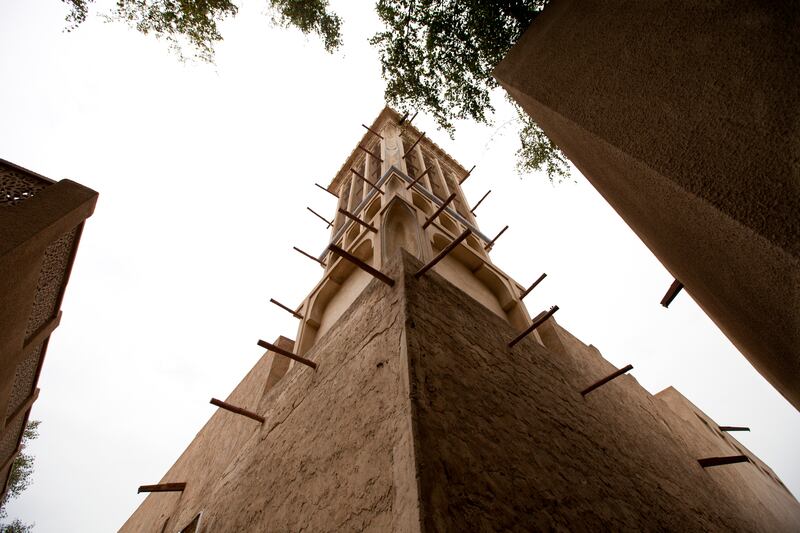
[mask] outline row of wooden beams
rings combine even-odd
[[[314,184],[314,185],[328,193],[337,198],[339,198],[339,196],[321,185],[317,183]]]
[[[425,135],[424,131],[420,136],[404,154],[403,153],[402,159],[405,159],[417,145],[422,139]]]
[[[372,225],[362,220],[355,215],[342,208],[338,208],[338,212],[357,223],[371,231],[377,233],[378,230]]]
[[[475,212],[475,211],[479,206],[491,192],[491,190],[488,190],[484,195],[476,204],[470,211],[474,216]]]
[[[524,299],[538,284],[546,278],[547,274],[543,273],[539,278],[520,295],[520,300]]]
[[[420,179],[430,172],[430,168],[431,167],[427,168],[418,176],[410,183],[407,185],[406,189],[408,190],[417,183],[418,183]]]
[[[443,249],[429,262],[417,271],[414,275],[417,279],[434,266],[453,250],[472,233],[472,229],[467,229]]]
[[[384,283],[390,286],[394,286],[395,282],[394,280],[385,274],[374,268],[370,265],[334,244],[329,244],[329,250],[335,254],[350,262]]]
[[[360,144],[357,147],[363,151],[383,163],[383,159],[376,155]]]
[[[302,320],[303,316],[298,313],[287,306],[283,304],[272,298],[270,298],[270,302],[283,309],[291,314],[296,318]]]
[[[585,396],[596,389],[618,377],[628,372],[633,369],[633,365],[629,364],[624,367],[605,377],[580,392],[582,396]]]
[[[257,344],[261,347],[274,352],[291,359],[315,369],[317,368],[317,364],[310,360],[302,357],[265,341],[259,339]]]
[[[492,248],[494,244],[497,240],[509,227],[507,224],[490,242],[485,245],[485,250],[488,251]]]
[[[383,139],[385,138],[380,134],[371,128],[367,126],[364,124],[362,124],[363,127],[370,132],[377,136],[378,138]]]
[[[448,197],[442,204],[423,224],[422,228],[425,229],[435,220],[456,197],[456,193],[451,193]]]
[[[373,183],[370,181],[359,172],[355,169],[351,167],[351,171],[362,180],[380,193],[380,194],[384,194],[384,192],[378,187]]]
[[[307,210],[319,218],[326,223],[328,228],[331,227],[332,223],[333,222],[329,221],[315,211],[309,207],[307,207]]]
[[[305,256],[313,260],[318,263],[322,266],[325,267],[327,266],[325,262],[300,249],[296,247],[293,247],[293,249]]]
[[[537,328],[558,311],[559,307],[557,305],[554,306],[548,311],[540,315],[540,317],[533,322],[531,326],[521,333],[515,338],[509,342],[508,347],[511,348],[523,339]]]
[[[215,398],[210,399],[211,404],[233,413],[241,415],[257,421],[263,424],[265,422],[265,418],[262,416],[242,408],[233,405]]]
[[[674,299],[683,288],[683,284],[676,279],[673,282],[664,296],[661,301],[661,305],[667,308]]]

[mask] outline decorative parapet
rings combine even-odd
[[[40,191],[54,183],[53,181],[34,173],[22,169],[5,161],[0,160],[0,207],[7,207],[16,205],[23,201],[32,197]]]

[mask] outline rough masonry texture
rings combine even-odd
[[[735,2],[552,0],[494,72],[495,77],[562,150],[753,365],[780,392],[800,410],[800,234],[800,40],[796,39],[800,5],[795,1]]]
[[[265,425],[225,411],[216,412],[161,482],[187,482],[186,492],[149,495],[120,531],[179,531],[200,515],[195,531],[499,531],[628,529],[790,531],[800,527],[800,505],[767,467],[672,389],[653,397],[626,375],[583,398],[578,391],[614,369],[596,350],[574,338],[550,319],[543,345],[533,336],[509,350],[507,342],[518,330],[433,271],[418,280],[412,277],[422,262],[401,251],[384,268],[398,282],[392,288],[374,279],[305,356],[320,364],[316,371],[302,365],[274,368],[279,359],[267,352],[226,401],[265,415]],[[730,455],[732,447],[744,451],[754,462],[703,470],[697,462],[699,454]],[[291,348],[292,342],[281,338],[282,347]]]

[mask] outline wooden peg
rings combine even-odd
[[[456,197],[456,193],[451,193],[450,195],[443,203],[423,224],[422,228],[425,229],[435,220]]]
[[[661,301],[661,305],[667,308],[674,299],[683,288],[683,284],[676,279],[673,282],[664,296]]]
[[[235,406],[226,402],[219,400],[213,397],[210,401],[211,404],[221,408],[228,411],[250,418],[259,422],[263,424],[265,420],[264,417],[252,412]]]
[[[407,190],[408,190],[417,183],[418,183],[420,179],[430,172],[430,167],[424,171],[410,183],[406,186]]]
[[[418,114],[418,111],[416,111],[413,116],[409,119],[408,120],[408,124],[411,124]]]
[[[510,226],[506,225],[485,247],[485,250],[488,251],[492,248],[494,244],[497,240],[509,227]]]
[[[704,468],[745,462],[750,462],[749,458],[744,455],[735,455],[737,456],[714,457],[698,459],[698,463]]]
[[[553,315],[560,308],[557,306],[553,306],[550,310],[542,314],[533,322],[531,326],[521,333],[507,345],[510,348],[516,344],[537,328]]]
[[[523,299],[548,275],[544,272],[537,280],[520,295],[520,299]]]
[[[181,492],[185,490],[186,484],[185,482],[179,482],[177,483],[167,483],[151,485],[144,485],[139,487],[137,493],[148,492]]]
[[[467,173],[459,182],[459,185],[463,184],[471,174],[474,169],[475,169],[476,165],[473,165],[473,166]]]
[[[403,116],[401,118],[398,123],[400,125],[402,125],[408,116],[409,114],[409,112],[405,112]]]
[[[443,249],[429,262],[421,268],[414,274],[415,278],[419,278],[440,261],[453,250],[472,233],[472,229],[467,229]]]
[[[315,257],[300,249],[296,247],[293,247],[293,249],[305,256],[319,263],[321,266],[325,267],[327,266],[325,262]]]
[[[474,212],[478,207],[491,192],[491,190],[488,190],[485,194],[470,211],[473,215],[475,214]]]
[[[299,314],[298,313],[287,306],[281,303],[276,300],[271,298],[270,302],[283,309],[291,314],[296,318],[302,320],[303,316]]]
[[[749,432],[750,428],[749,427],[727,426],[719,426],[719,430],[728,432],[737,431],[745,431]]]
[[[401,159],[405,159],[422,139],[425,135],[424,131],[420,136],[404,154]]]
[[[329,194],[337,198],[339,198],[339,196],[326,188],[317,183],[314,184],[314,185],[323,190]]]
[[[603,385],[633,369],[633,365],[629,364],[623,368],[618,370],[606,377],[598,381],[585,389],[581,391],[581,395],[584,396]]]
[[[316,370],[317,366],[315,362],[297,355],[293,353],[278,347],[270,343],[266,342],[260,339],[257,344],[261,347],[279,354],[303,364],[308,366]]]
[[[383,139],[385,138],[380,134],[371,128],[367,126],[364,124],[361,125],[370,132],[377,136],[378,138]]]
[[[328,229],[332,224],[332,222],[326,219],[309,207],[307,207],[307,210],[325,222],[326,222]]]
[[[395,281],[391,278],[343,249],[333,244],[329,245],[330,251],[355,265],[371,275],[389,286],[394,286]]]
[[[358,177],[374,189],[378,191],[380,194],[384,194],[384,191],[383,191],[378,187],[370,181],[359,172],[355,169],[351,167],[351,171]]]
[[[362,220],[358,217],[342,208],[339,208],[338,211],[348,218],[361,225],[362,226],[375,233],[378,231],[374,226]]]
[[[378,156],[373,153],[366,148],[359,144],[358,147],[360,149],[381,162],[383,162],[383,160]]]

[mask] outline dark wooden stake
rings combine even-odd
[[[485,194],[470,211],[473,214],[473,216],[475,211],[484,200],[491,192],[491,190],[488,190]]]
[[[556,305],[551,308],[550,310],[543,314],[537,319],[533,322],[531,326],[521,333],[508,344],[509,349],[519,342],[543,323],[553,315],[560,308]]]
[[[673,282],[664,296],[661,301],[661,305],[667,308],[674,299],[683,288],[683,284],[676,279]]]
[[[443,249],[429,262],[418,270],[414,275],[417,278],[419,278],[434,266],[453,250],[472,233],[472,229],[467,229]]]
[[[699,464],[704,468],[745,462],[749,462],[750,461],[748,457],[744,455],[736,455],[738,456],[716,457],[704,458],[698,460]]]
[[[424,131],[420,136],[404,154],[401,159],[405,159],[422,139],[425,135]]]
[[[520,295],[520,299],[524,299],[538,284],[546,278],[547,274],[543,273],[537,280]]]
[[[402,125],[408,116],[409,112],[405,112],[403,116],[401,118],[398,123],[400,125]]]
[[[235,406],[223,401],[219,400],[213,397],[210,401],[211,404],[231,412],[250,418],[259,422],[263,424],[265,422],[265,418],[257,414],[252,412]]]
[[[749,427],[727,426],[719,426],[719,430],[728,432],[737,431],[745,431],[749,432],[750,428]]]
[[[326,267],[326,263],[302,250],[296,247],[292,248],[297,251],[303,255],[319,263],[321,266]]]
[[[348,218],[361,225],[362,226],[375,233],[378,231],[374,226],[362,220],[358,217],[342,208],[339,208],[338,211]]]
[[[306,365],[316,370],[317,364],[310,360],[297,355],[293,353],[278,347],[270,343],[266,342],[260,339],[257,344],[261,347]]]
[[[379,280],[390,286],[394,286],[395,282],[393,279],[341,248],[333,244],[329,246],[330,251],[355,265]]]
[[[326,188],[322,186],[317,183],[314,185],[323,190],[329,194],[337,198],[339,198],[339,196]]]
[[[303,316],[299,314],[298,313],[287,306],[281,303],[276,300],[271,298],[270,302],[283,309],[291,314],[296,318],[302,320]]]
[[[363,124],[362,125],[363,127],[381,139],[384,139],[384,137],[380,134],[371,128]]]
[[[325,222],[326,222],[328,229],[332,224],[332,222],[326,219],[309,207],[307,207],[307,210]]]
[[[383,160],[378,156],[373,153],[361,145],[359,143],[358,148],[360,148],[360,149],[381,162],[383,162]]]
[[[169,483],[150,485],[144,485],[139,487],[137,493],[148,492],[181,492],[185,490],[186,484],[184,481],[179,483]]]
[[[624,374],[633,369],[633,365],[629,364],[623,368],[618,370],[606,377],[598,381],[585,389],[581,391],[581,395],[584,396],[596,389],[618,377]]]
[[[463,184],[471,174],[474,169],[475,169],[476,165],[473,165],[473,166],[467,173],[459,182],[459,185]]]
[[[426,229],[445,209],[456,197],[456,193],[452,193],[443,203],[425,222],[421,228]]]
[[[370,181],[359,172],[355,169],[351,167],[351,171],[362,180],[380,193],[380,194],[384,194],[384,192],[378,187]]]
[[[415,119],[418,114],[418,110],[409,120],[408,118],[408,123],[410,124]]]
[[[485,250],[488,251],[492,248],[494,244],[497,240],[509,227],[510,226],[506,225],[485,247]]]
[[[430,168],[425,168],[427,169],[423,172],[410,183],[406,186],[407,190],[409,189],[417,183],[418,183],[420,179],[426,175],[430,170]]]

